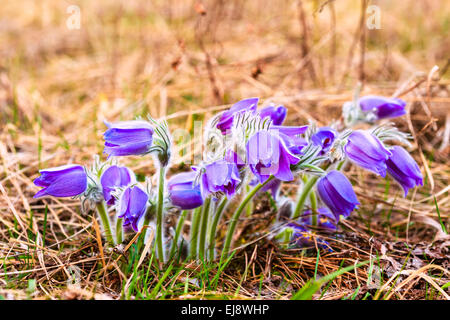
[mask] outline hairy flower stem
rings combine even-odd
[[[199,242],[199,246],[198,255],[200,260],[203,261],[205,258],[205,248],[208,222],[209,218],[209,214],[211,203],[211,197],[207,197],[203,205],[203,209],[201,215],[202,215],[200,235]]]
[[[123,240],[123,218],[117,218],[116,221],[116,240],[117,244],[121,244]]]
[[[300,193],[298,198],[297,203],[292,219],[296,219],[299,218],[300,214],[302,213],[305,202],[311,190],[319,178],[318,176],[313,176],[315,177],[310,178],[303,186],[301,193]]]
[[[209,261],[213,261],[215,257],[215,243],[217,227],[223,212],[225,208],[228,203],[228,197],[224,196],[221,201],[215,213],[215,214],[210,230],[209,239]]]
[[[190,259],[195,259],[197,255],[198,241],[198,234],[199,226],[201,218],[201,211],[202,207],[199,207],[194,210],[191,221],[190,238],[190,251],[189,255]]]
[[[183,210],[179,218],[176,229],[172,244],[171,251],[170,250],[169,260],[173,257],[175,253],[178,248],[178,240],[182,231],[186,217],[188,212],[187,210]]]
[[[228,228],[220,261],[221,265],[225,259],[229,256],[229,252],[233,236],[239,219],[242,212],[248,203],[254,196],[259,190],[272,180],[274,179],[274,176],[270,176],[265,182],[256,186],[248,193],[239,206],[233,215]]]
[[[115,244],[112,234],[110,220],[106,210],[105,202],[101,201],[96,204],[97,210],[97,212],[101,220],[105,235],[107,241],[110,245],[114,246]]]
[[[163,210],[164,192],[165,170],[164,166],[160,165],[159,173],[158,194],[157,213],[156,236],[156,243],[158,258],[162,261],[164,261],[163,238],[163,232],[162,234],[163,226]]]

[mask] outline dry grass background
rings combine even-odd
[[[449,299],[449,289],[441,289],[450,279],[449,265],[450,239],[442,230],[440,220],[450,228],[449,176],[450,99],[449,95],[450,3],[445,1],[222,1],[99,1],[19,0],[3,2],[0,10],[0,298],[119,298],[121,286],[128,280],[111,254],[99,247],[91,217],[82,214],[76,201],[52,199],[36,200],[31,197],[38,190],[32,183],[39,169],[71,162],[87,164],[102,151],[103,120],[125,120],[149,113],[154,117],[167,117],[172,128],[181,127],[191,130],[193,119],[202,119],[242,98],[254,96],[285,105],[288,109],[288,124],[303,124],[312,118],[322,125],[339,116],[342,103],[350,99],[359,80],[364,84],[363,94],[397,95],[408,101],[408,116],[396,120],[397,125],[414,135],[412,152],[427,178],[424,187],[411,192],[407,199],[402,198],[398,187],[359,169],[351,168],[349,172],[362,205],[345,224],[339,238],[330,240],[336,252],[320,256],[316,271],[317,256],[279,250],[266,238],[256,242],[254,236],[267,234],[268,223],[275,213],[257,206],[254,215],[243,222],[240,231],[247,244],[220,277],[218,292],[208,292],[201,288],[188,292],[193,297],[288,298],[316,273],[322,275],[337,270],[345,258],[345,265],[371,259],[376,262],[372,272],[365,265],[333,281],[326,292],[313,296],[322,299],[358,298],[419,299]],[[369,30],[361,25],[361,8],[364,4],[380,6],[381,12],[381,29]],[[81,10],[81,29],[69,30],[66,26],[67,6],[77,4]],[[154,172],[151,163],[139,158],[124,159],[140,176]],[[196,270],[197,266],[191,262],[181,273],[161,286],[168,290]],[[296,185],[291,183],[282,191],[287,195],[294,193]],[[73,274],[80,274],[76,285],[67,285]],[[151,288],[158,282],[158,276],[152,272]],[[383,290],[376,291],[380,278],[386,284]],[[178,292],[167,297],[187,297]]]

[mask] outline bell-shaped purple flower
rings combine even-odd
[[[70,197],[82,194],[87,189],[87,176],[84,168],[80,165],[65,165],[46,169],[39,171],[41,175],[32,182],[37,186],[43,188],[35,194],[34,199],[48,195],[58,197]]]
[[[297,164],[299,160],[288,148],[283,140],[276,131],[268,130],[269,131],[262,130],[254,134],[248,141],[246,146],[247,154],[247,161],[251,170],[259,180],[261,183],[268,179],[271,174],[276,178],[283,181],[292,181],[294,178],[290,168],[290,164]]]
[[[370,95],[371,96],[366,96],[359,99],[359,103],[361,110],[365,113],[371,113],[375,115],[376,119],[392,118],[401,116],[406,114],[405,108],[406,104],[404,100],[397,98],[388,98],[380,96],[376,96]]]
[[[196,172],[186,172],[177,174],[171,177],[168,182],[168,186],[169,198],[172,204],[179,207],[183,210],[188,210],[196,208],[203,204],[203,198],[201,194],[200,184],[195,184],[194,181],[197,174]]]
[[[205,166],[204,171],[201,178],[202,182],[202,193],[204,197],[208,194],[214,194],[220,192],[226,194],[227,196],[231,196],[235,194],[237,187],[241,181],[238,168],[235,163],[230,163],[225,160],[219,160]]]
[[[311,140],[314,145],[319,146],[323,149],[318,154],[323,155],[328,152],[332,145],[337,135],[337,133],[334,129],[327,127],[320,127],[317,132],[311,136]]]
[[[386,161],[388,173],[401,185],[404,190],[405,198],[407,195],[409,189],[413,188],[418,185],[423,185],[423,178],[422,174],[418,165],[408,152],[403,148],[399,146],[393,146],[391,150],[392,156]]]
[[[359,203],[350,181],[341,172],[333,170],[319,180],[317,187],[318,192],[321,199],[334,215],[337,221],[339,221],[340,214],[347,218]]]
[[[391,153],[376,136],[367,131],[361,130],[356,130],[349,135],[347,144],[345,146],[345,151],[350,160],[362,167],[384,177],[386,176],[386,161],[391,155]]]
[[[148,153],[152,146],[154,129],[147,121],[134,120],[136,121],[126,121],[115,123],[111,123],[105,122],[108,128],[104,135],[105,144],[104,153],[108,154],[108,158],[112,156],[142,155]]]
[[[327,208],[326,207],[322,207],[317,209],[317,224],[319,228],[334,231],[337,229],[336,223],[336,219],[332,212]],[[313,213],[312,210],[305,210],[303,213],[302,217],[300,219],[301,223],[311,227],[312,224],[312,217]]]
[[[136,186],[131,186],[124,190],[120,198],[119,207],[118,218],[123,218],[123,227],[131,226],[137,233],[139,220],[144,216],[147,207],[147,203],[149,198],[146,192],[139,187],[135,185]]]
[[[268,117],[271,119],[273,125],[281,125],[284,121],[286,117],[287,113],[287,109],[283,106],[281,105],[277,106],[271,105],[260,110],[260,115],[261,119]]]
[[[115,202],[115,198],[110,193],[118,187],[123,187],[136,182],[136,179],[134,174],[131,170],[126,167],[118,166],[114,165],[111,166],[102,173],[100,180],[102,186],[103,194],[104,198],[108,205],[113,205]]]
[[[226,132],[232,128],[233,122],[234,117],[239,113],[250,111],[254,113],[256,111],[259,98],[249,98],[240,101],[234,104],[230,109],[223,112],[216,126],[224,135],[228,133]]]

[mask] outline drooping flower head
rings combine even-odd
[[[404,190],[404,196],[406,197],[409,189],[413,188],[418,185],[423,185],[423,178],[422,174],[418,165],[408,152],[403,148],[399,146],[393,146],[391,150],[392,156],[386,161],[388,173],[401,185]]]
[[[105,144],[104,153],[108,154],[108,158],[112,156],[142,155],[148,153],[152,146],[154,129],[149,122],[138,120],[126,121],[114,123],[109,123],[105,121],[105,123],[108,128],[104,135]]]
[[[234,118],[237,114],[250,111],[254,113],[256,111],[259,98],[249,98],[240,101],[236,103],[228,110],[222,113],[216,126],[224,135],[232,128]]]
[[[108,205],[113,205],[115,202],[115,197],[110,193],[118,187],[123,187],[136,182],[136,179],[134,174],[131,170],[126,167],[112,165],[102,173],[100,180],[102,187],[103,194],[104,198]]]
[[[336,218],[330,210],[326,207],[321,207],[317,209],[317,224],[319,228],[334,231],[337,229],[336,222]],[[311,226],[312,224],[312,217],[313,213],[312,210],[305,210],[300,220],[301,223],[307,226]]]
[[[149,198],[146,192],[142,190],[139,186],[135,185],[136,186],[131,186],[124,190],[120,197],[119,206],[118,217],[123,219],[123,227],[131,226],[137,233],[139,220],[144,216],[147,207],[147,203]]]
[[[37,186],[43,188],[35,194],[34,199],[48,195],[58,197],[73,197],[82,194],[87,189],[87,176],[84,168],[80,165],[65,165],[63,166],[55,167],[42,170],[39,171],[41,175],[32,182]]]
[[[299,158],[292,154],[285,144],[283,140],[277,132],[272,130],[263,130],[255,133],[248,141],[246,146],[247,154],[247,161],[251,170],[259,180],[261,183],[268,179],[271,174],[278,179],[284,181],[293,181],[293,175],[290,169],[290,164],[295,164],[299,162]]]
[[[201,187],[202,193],[204,197],[208,194],[222,193],[232,197],[235,193],[238,186],[241,181],[239,174],[239,170],[235,164],[222,159],[206,165],[204,168],[204,171],[201,177],[201,181],[202,185]]]
[[[267,117],[271,119],[273,125],[281,125],[284,121],[286,117],[287,113],[287,109],[284,106],[280,105],[278,106],[270,105],[266,107],[262,109],[261,109],[259,113],[261,118],[263,119]]]
[[[317,132],[311,136],[311,140],[314,145],[319,146],[322,148],[322,149],[319,154],[322,155],[326,154],[329,150],[333,144],[334,141],[337,136],[337,132],[333,129],[329,127],[320,127]]]
[[[334,215],[337,221],[339,221],[340,214],[347,218],[359,203],[349,180],[340,171],[333,170],[319,180],[317,185],[317,189],[320,197],[325,204],[331,211]]]
[[[376,136],[367,131],[361,130],[356,130],[349,135],[348,141],[344,148],[346,154],[353,162],[362,167],[384,177],[386,176],[386,161],[391,155],[391,153]]]
[[[358,100],[360,108],[365,114],[372,115],[371,121],[381,119],[398,117],[406,114],[405,108],[406,104],[404,100],[397,98],[388,98],[386,97],[369,95],[363,97]]]
[[[195,179],[197,175],[196,171],[177,174],[171,177],[168,182],[168,186],[169,198],[172,204],[179,207],[183,210],[187,210],[197,208],[203,204],[203,198],[201,194],[200,185],[199,183],[195,183]]]

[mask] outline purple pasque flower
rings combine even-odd
[[[338,171],[334,170],[327,173],[327,175],[323,177],[318,181],[317,188],[320,197],[325,204],[331,211],[334,215],[337,221],[339,221],[340,214],[346,217],[359,205],[356,195],[350,182],[345,175]]]
[[[201,190],[204,197],[208,194],[223,193],[229,197],[234,195],[239,184],[240,184],[241,180],[238,169],[236,164],[225,160],[226,159],[221,159],[206,165],[203,169],[204,170],[201,176]]]
[[[278,106],[270,105],[260,110],[259,114],[261,119],[267,118],[267,116],[271,120],[273,125],[281,125],[284,121],[286,117],[287,113],[287,109],[284,106],[280,105]]]
[[[262,184],[271,174],[276,178],[283,181],[292,181],[294,177],[290,169],[290,164],[297,164],[300,160],[288,148],[278,132],[271,130],[262,130],[255,133],[248,141],[246,146],[247,154],[247,161],[251,170]]]
[[[197,174],[196,172],[186,172],[184,173],[180,173],[175,175],[170,178],[167,185],[169,194],[169,198],[172,204],[179,207],[183,210],[187,210],[197,208],[203,204],[203,199],[200,188],[200,184],[195,182]]]
[[[386,161],[388,173],[401,185],[404,190],[404,196],[406,197],[408,193],[408,190],[418,185],[423,185],[423,178],[422,174],[418,165],[408,152],[403,148],[399,146],[393,146],[391,150],[392,156]]]
[[[103,153],[108,154],[108,158],[112,156],[142,155],[148,153],[152,146],[154,129],[147,121],[135,120],[133,121],[126,121],[114,123],[109,123],[105,121],[105,123],[108,128],[104,134],[105,146]]]
[[[317,209],[317,223],[318,227],[324,229],[332,231],[335,231],[337,228],[336,223],[337,225],[336,219],[332,212],[326,207],[321,207]],[[313,213],[312,210],[305,210],[303,213],[302,217],[300,218],[300,222],[305,225],[310,226],[312,225],[312,217]]]
[[[131,226],[137,233],[139,220],[144,216],[147,207],[147,203],[149,198],[146,192],[142,190],[139,186],[135,185],[129,187],[122,193],[119,201],[119,205],[118,218],[123,218],[123,227]]]
[[[115,197],[110,193],[118,187],[123,187],[136,182],[136,179],[134,174],[131,170],[126,167],[112,165],[102,173],[100,180],[102,187],[103,194],[104,198],[108,205],[113,205],[115,202]]]
[[[387,118],[392,118],[401,116],[406,114],[405,108],[406,104],[404,100],[397,98],[390,98],[379,96],[370,95],[362,97],[358,100],[361,110],[365,113],[372,113],[376,118],[375,120]]]
[[[362,167],[384,177],[386,176],[386,160],[392,155],[391,153],[376,136],[367,131],[361,130],[357,130],[351,133],[344,148],[345,151],[350,160]]]
[[[84,168],[80,165],[63,165],[65,166],[54,167],[38,171],[42,174],[32,182],[37,186],[43,188],[35,194],[33,198],[39,198],[48,195],[58,197],[73,197],[81,194],[87,189],[87,176]]]
[[[249,111],[253,113],[256,111],[259,98],[249,98],[240,101],[236,103],[228,110],[222,113],[216,126],[224,135],[228,133],[226,132],[231,129],[235,115]]]
[[[320,127],[317,132],[311,136],[311,140],[314,145],[319,146],[322,148],[322,149],[319,154],[322,155],[326,154],[329,150],[333,144],[334,141],[337,136],[337,132],[333,129],[329,127]]]

